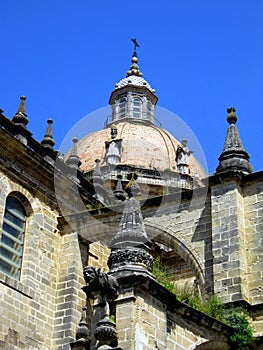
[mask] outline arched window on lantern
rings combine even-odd
[[[119,119],[121,119],[125,117],[126,113],[126,100],[127,99],[124,98],[120,99],[119,104],[119,109],[118,113],[119,115]]]
[[[140,98],[135,97],[133,100],[133,118],[141,118],[142,110],[142,102]]]

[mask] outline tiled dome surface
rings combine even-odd
[[[147,168],[162,170],[168,169],[176,171],[176,163],[175,159],[177,146],[179,143],[170,133],[163,129],[152,125],[146,125],[141,123],[131,122],[121,122],[117,124],[118,135],[117,138],[122,140],[122,145],[123,151],[121,164],[130,165]],[[81,166],[81,170],[88,171],[94,168],[96,158],[101,160],[101,166],[106,165],[104,161],[103,161],[105,153],[105,141],[110,140],[110,127],[102,130],[91,133],[86,136],[78,142],[78,154],[82,163]],[[205,175],[205,171],[197,160],[191,155],[189,167],[191,176],[198,173],[202,179]]]
[[[132,75],[131,75],[119,81],[115,86],[116,89],[121,88],[128,85],[140,86],[144,86],[146,87],[153,92],[155,92],[155,90],[151,88],[150,84],[143,78],[138,76]]]

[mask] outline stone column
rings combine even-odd
[[[232,302],[247,299],[247,292],[245,242],[244,209],[243,203],[242,188],[237,177],[232,179],[227,177],[221,182],[211,186],[211,205],[212,227],[212,245],[213,261],[214,293],[221,297],[223,302]]]

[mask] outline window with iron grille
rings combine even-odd
[[[20,200],[13,196],[8,196],[6,202],[0,245],[0,271],[16,279],[20,278],[22,262],[23,251],[26,222],[27,215],[24,207]]]

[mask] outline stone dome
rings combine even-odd
[[[180,142],[175,139],[169,132],[162,128],[156,126],[151,123],[146,124],[138,121],[132,121],[128,121],[120,122],[116,124],[118,134],[117,138],[122,140],[122,150],[121,165],[126,165],[150,169],[156,169],[162,171],[166,170],[175,171],[177,170],[175,158],[177,147]],[[84,171],[89,171],[93,169],[95,164],[95,159],[101,159],[100,166],[107,165],[104,159],[105,155],[105,141],[110,141],[111,132],[111,128],[109,127],[104,129],[87,135],[78,142],[78,153],[81,163],[80,168]],[[206,176],[206,172],[194,156],[190,154],[189,163],[189,169],[191,177],[198,175],[200,179]]]

